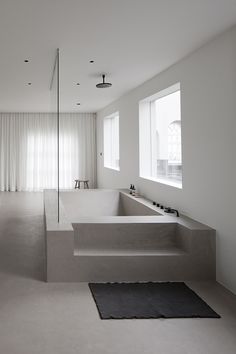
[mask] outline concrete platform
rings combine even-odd
[[[136,198],[129,195],[126,191],[110,190],[85,190],[73,192],[61,191],[60,212],[61,217],[59,225],[56,218],[57,195],[55,191],[48,191],[44,193],[47,260],[47,281],[54,282],[98,281],[103,282],[123,281],[208,280],[215,280],[215,231],[207,226],[183,216],[178,217],[167,215],[153,207],[151,202],[142,198]]]

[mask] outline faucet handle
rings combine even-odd
[[[164,211],[167,212],[171,212],[171,207],[166,207]]]

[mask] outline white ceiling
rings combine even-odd
[[[1,0],[0,7],[0,112],[29,112],[50,111],[49,87],[56,48],[60,48],[61,58],[61,107],[63,111],[91,111],[95,112],[182,58],[218,34],[236,23],[236,0]],[[99,82],[101,73],[107,73],[107,81],[114,83],[111,89],[98,89],[94,86]],[[27,64],[23,63],[26,58],[31,61]],[[94,64],[88,63],[91,59],[95,60]],[[81,106],[77,106],[76,102],[81,102]],[[32,82],[31,87],[26,84]],[[81,85],[77,86],[78,81]]]

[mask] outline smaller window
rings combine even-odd
[[[111,168],[111,169],[120,170],[119,161],[119,113],[117,112],[104,118],[104,167]]]

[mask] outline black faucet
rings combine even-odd
[[[179,213],[178,210],[174,209],[170,207],[168,207],[164,209],[164,212],[169,213],[176,213],[176,216],[179,217]]]

